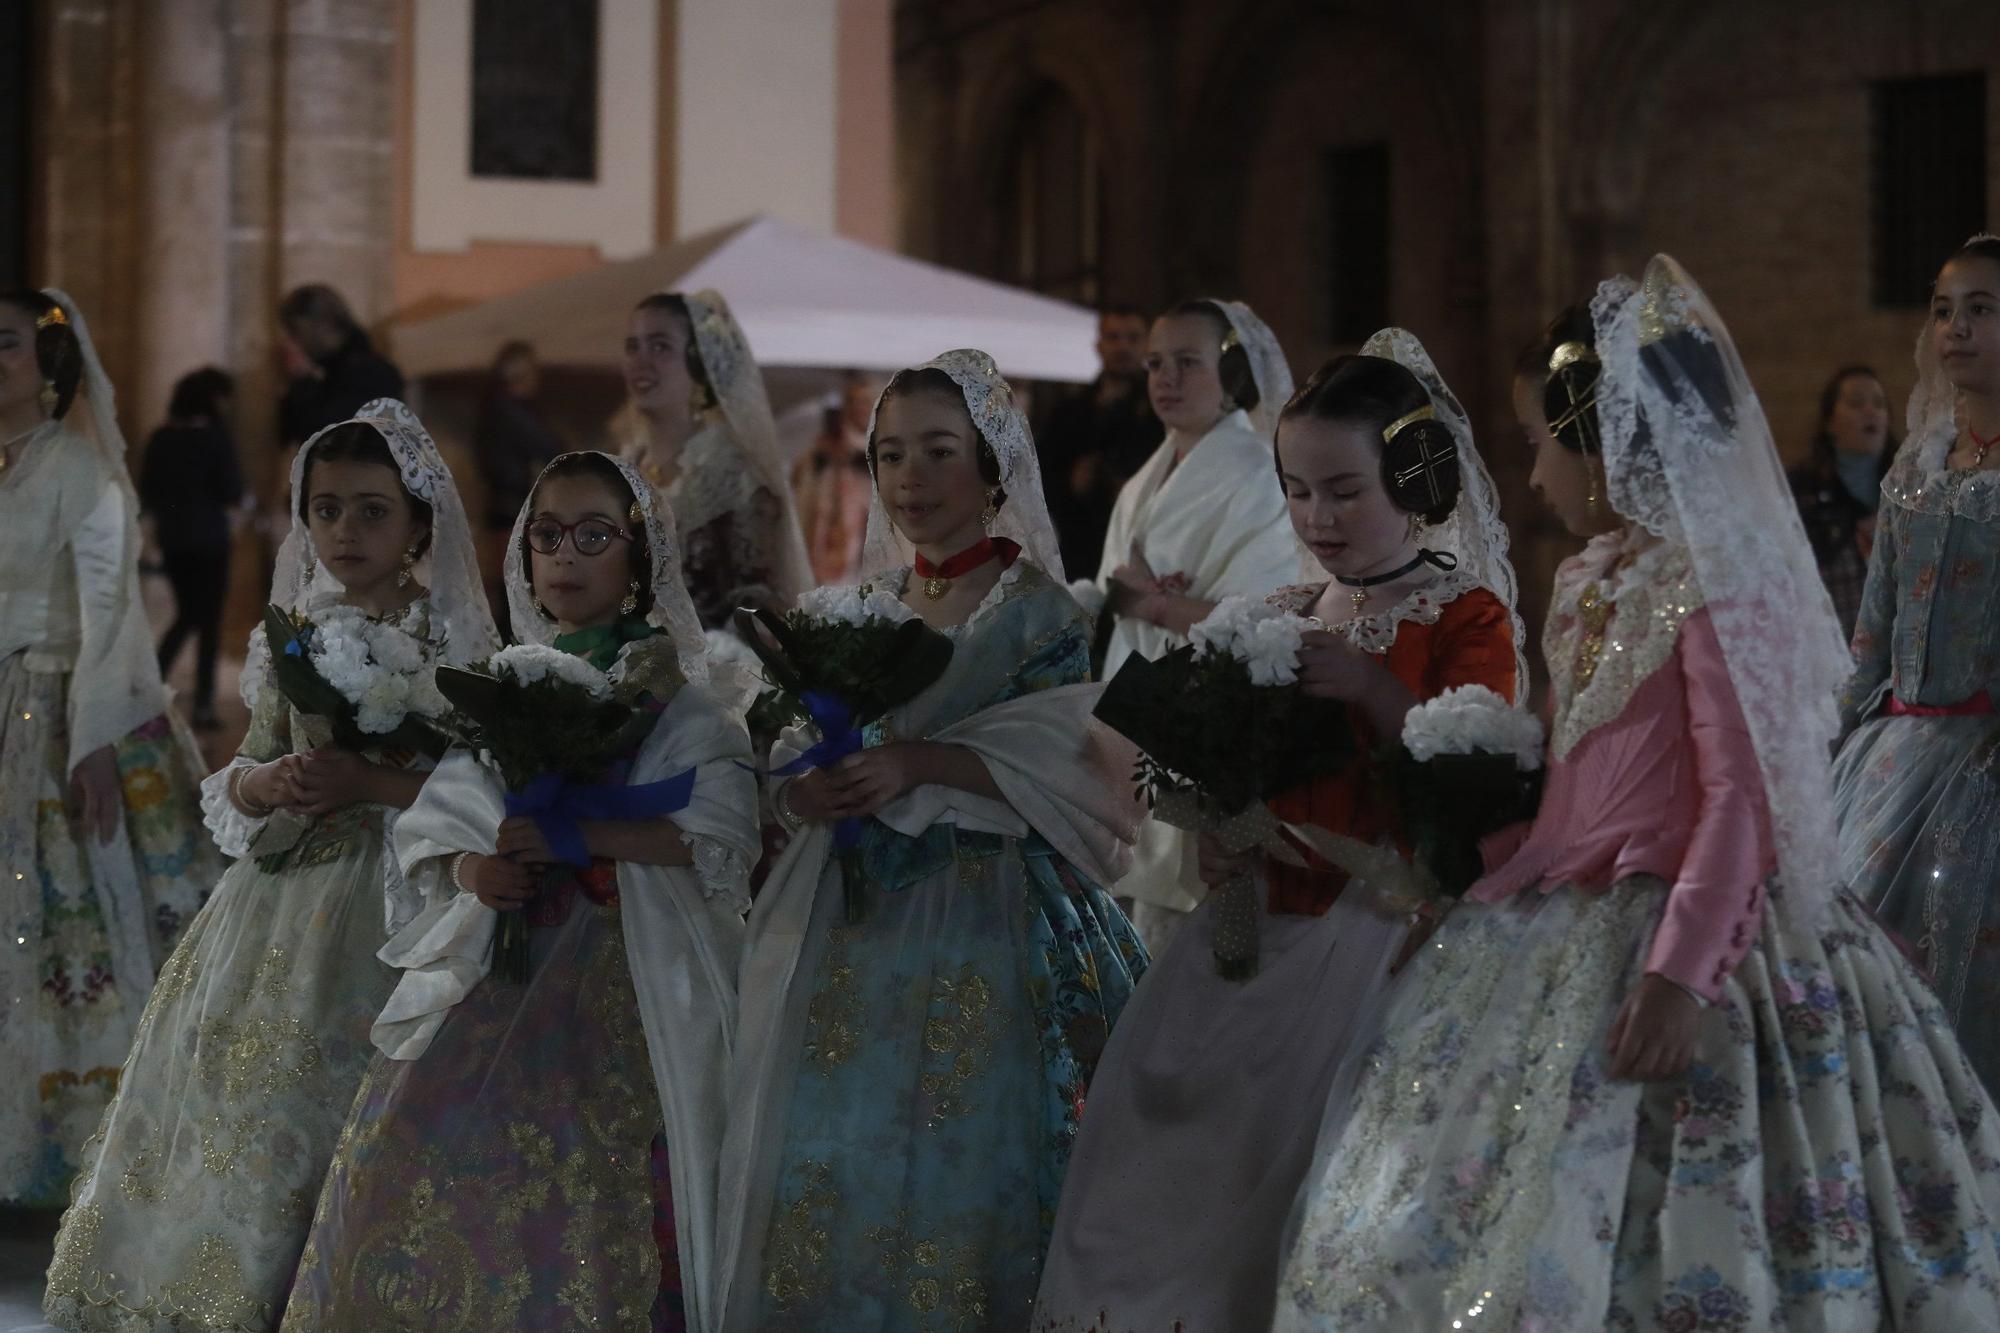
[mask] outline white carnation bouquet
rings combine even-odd
[[[1479,840],[1505,826],[1532,817],[1539,802],[1543,763],[1544,730],[1541,721],[1485,686],[1468,685],[1451,688],[1413,707],[1406,716],[1399,747],[1388,763],[1390,781],[1398,800],[1400,822],[1421,877],[1419,896],[1461,894],[1484,872]]]
[[[774,735],[794,725],[809,726],[818,739],[801,757],[771,776],[792,777],[809,770],[829,767],[863,746],[862,729],[931,686],[950,664],[953,642],[929,626],[888,589],[865,585],[820,587],[802,595],[796,608],[781,617],[767,610],[741,610],[735,616],[738,633],[760,659],[768,685],[748,717],[753,729]],[[852,923],[865,919],[860,851],[862,820],[847,817],[834,825],[834,847],[842,868],[846,917]]]
[[[1306,695],[1298,683],[1299,653],[1310,622],[1259,599],[1230,596],[1191,630],[1190,643],[1155,660],[1129,657],[1106,687],[1094,715],[1141,749],[1137,780],[1156,817],[1169,824],[1214,835],[1231,853],[1260,849],[1277,858],[1298,862],[1266,800],[1349,761],[1355,748],[1344,706]],[[1258,962],[1258,909],[1254,879],[1243,874],[1218,887],[1212,947],[1219,974],[1232,979],[1254,976]]]
[[[451,709],[433,681],[434,658],[430,645],[393,624],[373,619],[354,607],[332,606],[309,616],[271,606],[266,609],[265,626],[276,682],[290,704],[301,712],[327,718],[336,745],[355,751],[401,748],[438,757],[448,745],[442,726]]]

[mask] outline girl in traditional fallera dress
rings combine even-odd
[[[1298,578],[1298,555],[1285,517],[1282,493],[1270,484],[1270,447],[1278,415],[1294,387],[1282,350],[1269,328],[1243,303],[1194,299],[1177,306],[1153,324],[1146,361],[1150,402],[1168,434],[1158,449],[1120,491],[1110,519],[1093,599],[1113,618],[1103,668],[1106,679],[1133,652],[1151,658],[1186,641],[1187,631],[1229,594],[1262,596]],[[1133,922],[1152,951],[1159,953],[1181,920],[1204,897],[1191,836],[1151,819],[1144,825],[1131,872],[1114,890],[1133,901]]]
[[[1019,1329],[1026,1323],[1068,1152],[1097,1057],[1143,966],[1143,949],[1101,885],[1121,872],[1139,814],[1130,778],[1134,752],[1089,722],[1090,621],[1066,590],[1027,424],[988,356],[959,350],[894,378],[880,401],[870,440],[876,483],[865,562],[873,580],[956,645],[943,677],[867,731],[867,749],[780,788],[777,807],[802,828],[757,899],[742,986],[744,1009],[723,1168],[725,1328],[734,1330]],[[862,842],[867,919],[849,925],[828,821],[870,816]]]
[[[138,589],[138,507],[126,469],[111,390],[78,310],[60,291],[0,293],[0,555],[0,891],[6,894],[0,963],[0,1058],[9,1073],[0,1096],[0,1201],[46,1207],[59,1204],[108,1101],[156,973],[224,866],[201,827],[196,750],[169,710]]]
[[[1155,965],[1107,1048],[1066,1182],[1033,1327],[1065,1333],[1263,1328],[1269,1321],[1285,1223],[1309,1163],[1333,1071],[1347,1048],[1351,1020],[1367,1009],[1406,933],[1402,922],[1324,861],[1302,871],[1257,857],[1232,858],[1202,839],[1202,878],[1215,885],[1239,867],[1254,870],[1264,891],[1257,973],[1245,981],[1223,979],[1210,950],[1214,901],[1199,906]],[[1297,540],[1328,579],[1274,593],[1272,601],[1326,626],[1302,650],[1300,678],[1308,693],[1348,701],[1360,751],[1350,765],[1272,803],[1280,817],[1371,842],[1394,832],[1394,817],[1366,774],[1370,744],[1397,739],[1410,706],[1456,686],[1481,685],[1511,699],[1521,678],[1513,580],[1493,485],[1474,448],[1468,420],[1417,340],[1394,328],[1320,370],[1288,405],[1277,430],[1275,488],[1282,487]]]
[[[551,644],[643,693],[642,706],[660,709],[622,780],[639,787],[694,770],[691,800],[671,817],[578,821],[593,865],[561,878],[537,871],[557,858],[533,817],[507,817],[503,781],[489,760],[462,749],[449,753],[396,830],[396,851],[407,881],[429,904],[382,953],[405,972],[375,1028],[379,1056],[364,1083],[328,1174],[284,1329],[709,1328],[715,1159],[750,859],[756,848],[754,779],[745,732],[706,691],[701,631],[681,583],[672,521],[635,471],[602,454],[568,454],[548,465],[518,521],[506,569],[513,624],[531,643]],[[499,911],[527,911],[530,966],[525,983],[488,975]]]
[[[1883,484],[1878,526],[1853,645],[1858,667],[1842,702],[1845,737],[1834,767],[1842,876],[1890,927],[1912,942],[1986,1087],[2000,1090],[2000,715],[2000,431],[2000,238],[1982,236],[1968,243],[1942,268],[1917,350],[1919,382],[1908,406],[1909,437]]]
[[[707,290],[694,294],[662,293],[646,298],[632,312],[624,346],[624,375],[640,430],[624,452],[671,509],[683,548],[682,575],[704,628],[725,628],[739,606],[787,609],[814,581],[760,370],[740,326],[719,293]]]
[[[272,1330],[280,1317],[326,1166],[372,1052],[368,1032],[395,979],[375,957],[403,885],[385,841],[400,812],[415,799],[431,759],[389,746],[359,753],[330,748],[327,718],[297,713],[272,679],[270,647],[263,627],[254,631],[242,682],[253,722],[235,760],[204,784],[205,805],[218,845],[236,858],[161,975],[57,1240],[44,1304],[51,1320],[66,1328],[97,1330]],[[497,647],[465,514],[434,443],[404,404],[382,399],[311,438],[292,460],[293,521],[274,576],[270,603],[320,624],[322,633],[391,635],[406,644],[409,672],[427,690],[435,662],[482,659]]]
[[[1638,286],[1620,277],[1556,325],[1516,386],[1516,407],[1537,448],[1533,483],[1588,547],[1559,571],[1545,640],[1555,704],[1546,792],[1536,818],[1489,843],[1490,867],[1394,987],[1377,1044],[1343,1063],[1281,1281],[1277,1329],[1954,1330],[2000,1327],[2000,1125],[1932,993],[1888,936],[1836,882],[1827,755],[1847,655],[1756,399],[1722,321],[1684,270],[1661,255]]]

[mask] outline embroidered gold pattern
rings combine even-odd
[[[877,1228],[867,1233],[867,1239],[881,1248],[881,1267],[890,1286],[900,1288],[909,1307],[924,1315],[943,1314],[943,1322],[933,1326],[965,1333],[987,1327],[989,1303],[985,1285],[978,1275],[979,1250],[975,1245],[951,1245],[926,1237],[911,1240],[908,1211],[899,1213],[895,1225]]]
[[[920,1080],[921,1091],[933,1101],[927,1127],[936,1128],[947,1119],[967,1114],[974,1108],[965,1093],[983,1071],[994,1033],[988,1017],[992,1002],[992,987],[967,964],[958,969],[956,976],[934,974],[930,1013],[924,1028],[924,1051],[943,1060],[942,1068],[926,1069]]]
[[[1606,630],[1616,606],[1604,598],[1600,584],[1593,581],[1580,590],[1577,606],[1577,616],[1582,631],[1577,644],[1573,672],[1576,689],[1582,690],[1594,676],[1602,656]]]
[[[807,1012],[809,1028],[804,1051],[804,1061],[823,1075],[830,1075],[859,1049],[862,1003],[854,970],[848,960],[847,947],[855,931],[843,925],[829,931],[829,948],[820,970],[822,985],[809,1001]]]
[[[163,1197],[163,1192],[157,1180],[151,1178],[158,1165],[158,1154],[156,1149],[150,1147],[136,1154],[121,1174],[121,1190],[126,1198],[135,1202],[156,1202]]]
[[[267,1327],[274,1311],[249,1290],[238,1257],[224,1238],[213,1233],[202,1236],[193,1261],[184,1278],[161,1288],[159,1304],[164,1311],[171,1311],[188,1321],[210,1328]]]
[[[839,1205],[839,1195],[831,1186],[831,1169],[827,1163],[809,1160],[801,1164],[803,1187],[798,1197],[782,1207],[773,1219],[764,1259],[764,1286],[778,1312],[788,1312],[824,1299],[830,1285],[826,1269],[831,1246],[826,1222]]]

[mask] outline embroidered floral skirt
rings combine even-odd
[[[1834,769],[1842,875],[1855,894],[1912,947],[1920,967],[1928,972],[1973,1064],[1990,1090],[2000,1089],[2000,717],[1990,716],[1882,717],[1860,726],[1842,748]]]
[[[1358,892],[1338,898],[1327,915],[1262,914],[1258,969],[1255,977],[1239,982],[1218,976],[1212,953],[1212,898],[1193,912],[1123,1014],[1096,1074],[1088,1115],[1075,1144],[1032,1326],[1039,1333],[1220,1333],[1268,1326],[1287,1219],[1311,1160],[1334,1071],[1383,986],[1406,926],[1365,910]]]
[[[248,856],[233,864],[159,976],[124,1067],[119,1091],[91,1145],[55,1247],[44,1305],[53,1323],[76,1330],[262,1333],[278,1325],[329,1159],[372,1054],[369,1029],[391,989],[395,974],[373,957],[383,940],[383,808],[357,804],[314,823],[274,874]]]
[[[943,864],[899,889],[869,885],[867,921],[844,924],[838,867],[826,870],[803,958],[790,1047],[798,1052],[788,1105],[770,1113],[777,1134],[775,1204],[762,1249],[755,1316],[738,1326],[776,1333],[787,1330],[1019,1330],[1026,1326],[1069,1153],[1092,1071],[1144,965],[1144,951],[1109,895],[1040,845],[936,828],[913,848],[943,846]]]
[[[1650,1085],[1606,1078],[1606,1035],[1643,962],[1666,892],[1658,879],[1634,878],[1597,897],[1566,889],[1456,910],[1398,984],[1377,1042],[1357,1061],[1358,1083],[1303,1197],[1303,1226],[1281,1276],[1278,1330],[1465,1328],[1750,1333],[2000,1329],[2000,1125],[1931,990],[1854,899],[1838,897],[1812,930],[1797,924],[1783,887],[1773,884],[1759,940],[1703,1019],[1692,1067],[1682,1078]]]
[[[434,1330],[444,1333],[523,1329],[683,1330],[663,1124],[617,908],[578,897],[561,923],[530,930],[531,974],[525,986],[487,978],[451,1012],[424,1054],[414,1062],[375,1058],[335,1153],[283,1325],[284,1330]]]
[[[0,1000],[8,1009],[0,1056],[8,1077],[0,1082],[0,1201],[36,1207],[60,1206],[89,1139],[109,1102],[146,998],[148,983],[225,868],[202,823],[193,748],[163,715],[113,746],[124,799],[122,822],[111,842],[103,845],[68,806],[67,673],[28,669],[25,652],[0,662],[0,892],[7,916],[0,935]]]

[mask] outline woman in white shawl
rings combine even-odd
[[[1183,302],[1154,322],[1146,361],[1150,401],[1168,434],[1158,449],[1121,490],[1111,515],[1095,594],[1113,620],[1102,670],[1107,680],[1132,653],[1151,658],[1185,642],[1187,631],[1227,595],[1261,596],[1298,579],[1299,554],[1271,473],[1271,443],[1279,412],[1293,392],[1292,376],[1274,334],[1244,303],[1202,299]],[[1160,953],[1177,925],[1203,898],[1191,837],[1159,821],[1145,823],[1130,873],[1113,891],[1132,902],[1132,920],[1152,953]]]
[[[621,776],[636,786],[694,771],[691,799],[671,817],[577,821],[592,864],[567,876],[536,873],[557,859],[535,818],[507,816],[501,777],[469,750],[449,753],[395,831],[396,852],[419,912],[381,957],[407,970],[375,1027],[380,1049],[331,1167],[283,1327],[289,1329],[709,1328],[715,1165],[749,862],[756,846],[754,779],[745,732],[705,690],[701,634],[680,579],[673,527],[637,474],[604,454],[566,454],[548,465],[523,511],[506,562],[512,621],[531,645],[553,646],[640,690],[658,718]],[[526,984],[487,976],[498,909],[528,913],[530,966]]]
[[[328,719],[295,712],[276,684],[264,627],[253,630],[242,688],[253,721],[235,759],[204,784],[204,808],[221,850],[236,858],[160,976],[57,1240],[44,1305],[59,1326],[272,1330],[281,1314],[310,1220],[300,1202],[315,1195],[372,1052],[369,1030],[395,979],[374,957],[385,940],[385,888],[402,884],[387,846],[390,828],[419,791],[432,758],[389,743],[360,752],[333,749]],[[386,669],[429,693],[435,662],[482,660],[498,646],[464,509],[431,437],[403,403],[383,398],[310,438],[292,460],[292,525],[277,562],[269,603],[315,623],[323,640],[369,646]]]
[[[682,547],[682,577],[703,627],[726,628],[734,611],[743,605],[787,610],[814,581],[762,376],[741,328],[720,293],[706,290],[690,295],[668,292],[647,297],[632,311],[624,347],[623,373],[640,430],[622,451],[671,509]]]
[[[0,887],[6,895],[0,983],[8,1014],[0,1030],[0,1057],[10,1074],[0,1095],[0,1201],[39,1206],[59,1204],[116,1084],[119,1069],[158,969],[224,865],[202,830],[193,740],[172,722],[139,595],[137,511],[108,383],[78,310],[61,292],[0,292],[0,684]]]
[[[1087,685],[1091,622],[1060,582],[1060,563],[1027,424],[987,355],[960,350],[897,376],[883,394],[870,438],[876,485],[865,558],[876,597],[895,600],[952,639],[956,651],[940,680],[866,730],[864,750],[779,788],[776,806],[800,830],[757,899],[742,986],[744,1009],[723,1167],[723,1327],[730,1330],[1021,1329],[1026,1320],[1070,1145],[1098,1054],[1143,965],[1143,951],[1102,885],[1121,872],[1138,817],[1130,748],[1088,722],[1098,691]],[[861,816],[867,919],[849,924],[829,820]]]

